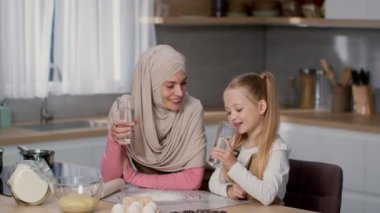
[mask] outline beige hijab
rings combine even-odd
[[[137,120],[137,124],[135,130],[135,139],[126,149],[128,155],[139,164],[163,172],[170,172],[177,171],[188,168],[203,166],[205,161],[205,154],[206,140],[203,123],[203,109],[200,101],[186,94],[182,108],[177,112],[172,111],[165,109],[162,103],[160,92],[161,84],[179,71],[186,72],[185,60],[184,56],[168,45],[159,45],[150,49],[143,53],[135,69],[132,94],[135,101],[135,116]],[[115,102],[110,112],[109,121],[112,121],[112,116],[116,110]]]

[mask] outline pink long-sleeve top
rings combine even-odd
[[[150,188],[157,189],[175,189],[192,190],[199,189],[201,185],[204,172],[204,167],[197,167],[193,168],[185,169],[181,171],[168,174],[146,174],[138,172],[129,167],[124,166],[124,161],[129,161],[128,157],[122,152],[122,146],[117,143],[113,138],[111,133],[109,131],[106,148],[101,161],[100,166],[101,175],[106,182],[113,179],[122,177],[126,182],[134,185],[140,187]]]

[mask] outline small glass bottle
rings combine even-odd
[[[318,111],[330,111],[330,107],[331,103],[330,104],[331,97],[330,99],[331,95],[330,87],[324,73],[324,70],[320,69],[316,69],[315,92],[315,102],[314,100],[315,106],[315,110]]]
[[[306,68],[302,68],[301,70],[300,68],[300,84],[301,96],[300,107],[304,109],[310,109],[314,108],[314,104],[315,98],[314,100],[315,94],[315,73],[316,73],[315,69]]]
[[[293,76],[289,76],[288,79],[288,86],[286,94],[286,107],[290,108],[294,108],[299,107],[299,91],[297,87],[297,85],[296,78]]]

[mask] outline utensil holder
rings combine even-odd
[[[366,116],[375,114],[373,96],[371,88],[367,85],[362,85],[356,86],[358,85],[353,85],[352,87],[352,91],[354,103],[354,111],[359,114],[362,115],[366,115]]]
[[[352,99],[351,90],[350,86],[334,85],[332,87],[332,91],[331,102],[332,100],[331,110],[333,113],[346,112],[350,112],[352,107]]]
[[[0,128],[7,128],[11,126],[12,118],[12,111],[10,107],[6,105],[2,105],[1,107],[0,105]]]

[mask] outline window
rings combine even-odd
[[[51,0],[33,1],[1,0],[0,5],[0,61],[0,98],[23,98],[44,97],[50,94],[70,94],[74,95],[129,92],[131,87],[133,68],[139,56],[142,52],[155,44],[155,35],[153,23],[145,20],[153,15],[154,0],[114,0],[110,1],[102,0]],[[60,74],[60,78],[54,78],[59,81],[49,82],[52,78],[53,71]]]

